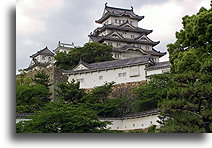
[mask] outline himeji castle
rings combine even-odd
[[[151,75],[164,73],[170,70],[170,64],[168,61],[164,62],[159,62],[159,58],[165,55],[167,52],[161,52],[154,49],[154,48],[160,41],[153,41],[148,38],[148,34],[152,33],[154,31],[145,29],[138,27],[138,22],[142,20],[145,16],[140,16],[135,14],[132,7],[128,9],[109,7],[106,2],[102,17],[94,22],[98,23],[103,25],[97,28],[92,32],[88,35],[91,42],[105,43],[113,46],[112,50],[113,58],[117,60],[90,64],[80,61],[78,65],[73,69],[64,71],[63,74],[68,76],[68,81],[70,82],[73,80],[80,82],[80,88],[91,88],[102,85],[106,82],[110,82],[114,81],[116,85],[117,84],[133,82],[137,82],[141,81],[148,80]]]
[[[127,83],[134,82],[144,81],[149,79],[151,75],[164,73],[170,70],[170,65],[169,61],[159,62],[159,58],[165,55],[167,53],[165,52],[156,51],[155,46],[159,44],[159,41],[153,41],[147,36],[154,31],[138,27],[138,22],[142,20],[145,16],[140,16],[134,13],[133,6],[129,9],[110,7],[106,4],[101,18],[95,21],[97,23],[102,24],[102,26],[95,29],[89,36],[89,41],[92,42],[105,43],[112,46],[112,55],[115,60],[89,64],[84,62],[85,61],[80,60],[78,65],[74,68],[69,70],[63,70],[62,74],[67,76],[70,83],[73,80],[80,83],[80,88],[93,88],[97,86],[101,86],[107,82],[115,82],[115,84]],[[25,69],[27,72],[36,70],[40,70],[54,66],[54,56],[59,52],[68,52],[75,48],[73,43],[69,44],[65,43],[61,43],[60,40],[55,50],[54,49],[52,53],[47,47],[39,51],[31,56],[32,60],[28,68]]]
[[[94,42],[105,43],[113,46],[113,57],[116,59],[123,59],[141,56],[145,55],[149,55],[153,58],[155,62],[159,62],[159,58],[165,55],[167,53],[163,52],[160,52],[154,49],[155,46],[159,44],[159,41],[153,41],[147,36],[154,31],[150,30],[149,30],[138,27],[138,22],[142,20],[145,17],[134,14],[133,7],[130,8],[132,9],[127,9],[111,7],[107,6],[106,2],[102,17],[94,22],[98,23],[103,25],[102,26],[97,28],[92,32],[90,33],[89,37],[91,42]]]

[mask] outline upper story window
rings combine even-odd
[[[115,23],[118,23],[118,19],[115,19]]]
[[[131,24],[134,22],[132,21],[128,22]]]
[[[149,46],[145,46],[145,47],[148,51],[149,47]]]
[[[77,79],[77,82],[83,83],[84,82],[84,78],[79,78],[81,79]]]
[[[131,35],[131,38],[135,38],[135,36],[133,35]]]
[[[121,24],[122,20],[119,20],[119,24]]]
[[[43,54],[42,59],[43,60],[45,60],[45,56]]]
[[[102,80],[103,78],[103,76],[99,76],[99,80]]]
[[[48,58],[50,62],[52,59],[51,57]]]
[[[115,54],[115,58],[118,59],[119,58],[119,54]]]
[[[118,77],[125,77],[126,76],[126,72],[122,72],[124,73],[118,73]]]
[[[108,42],[108,45],[112,45],[112,43],[110,42]]]
[[[120,46],[121,44],[122,43],[117,43],[117,46]]]

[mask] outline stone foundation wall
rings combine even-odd
[[[109,97],[112,98],[117,98],[126,97],[126,95],[128,99],[133,99],[134,97],[132,92],[132,88],[135,88],[140,85],[144,85],[146,82],[146,80],[142,80],[144,81],[134,82],[133,82],[118,84],[114,84],[112,88],[112,92],[111,92]],[[86,89],[84,90],[88,93],[90,92],[95,88],[89,88],[91,89]]]

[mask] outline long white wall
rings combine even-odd
[[[170,68],[164,68],[162,69],[148,70],[147,72],[147,76],[153,75],[156,74],[161,74],[167,72],[171,71],[170,70]]]
[[[145,76],[145,65],[138,65],[140,66],[127,67],[114,69],[101,71],[85,73],[81,74],[71,75],[69,76],[68,80],[70,83],[73,79],[76,81],[81,81],[80,84],[80,88],[91,88],[105,84],[105,82],[110,82],[114,81],[116,85],[117,84],[131,82],[141,81],[146,79]]]
[[[150,127],[152,125],[160,126],[158,125],[160,124],[156,121],[159,120],[158,115],[153,115],[151,116],[142,117],[134,118],[128,118],[130,119],[124,118],[126,119],[106,118],[100,120],[103,121],[111,121],[112,124],[108,125],[107,126],[106,128],[113,130],[127,130],[144,129]]]

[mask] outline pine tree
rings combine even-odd
[[[212,32],[212,9],[207,10],[202,7],[196,15],[188,16],[183,17],[183,29],[176,33],[177,42],[168,45],[168,50],[170,54],[171,70],[173,82],[174,82],[173,87],[169,88],[167,94],[167,98],[160,102],[161,117],[165,120],[161,120],[162,127],[160,128],[160,132],[212,132],[212,122],[211,116],[212,112],[211,108],[212,102],[212,97],[211,93],[212,89],[211,82],[212,82],[211,73],[211,66]]]

